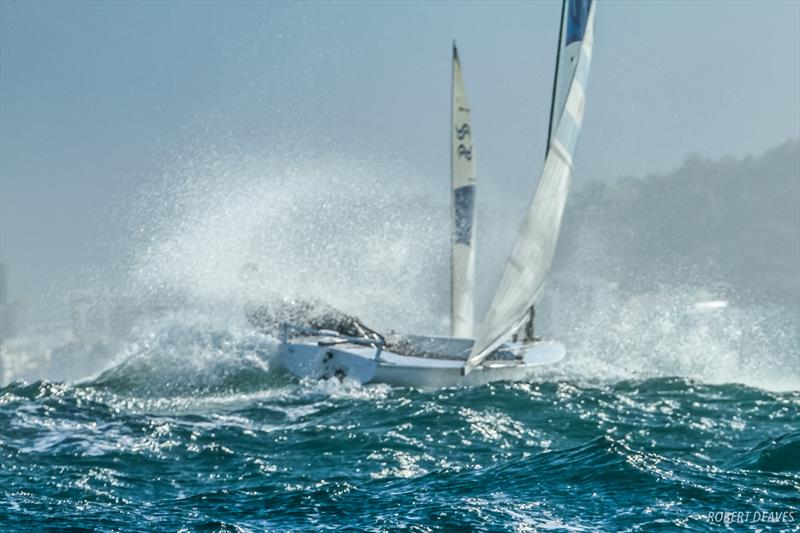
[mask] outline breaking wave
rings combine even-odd
[[[270,354],[274,352],[274,342],[255,332],[237,335],[227,330],[216,330],[202,324],[189,325],[178,323],[129,344],[117,357],[117,361],[97,376],[84,382],[100,388],[107,388],[121,394],[134,394],[138,396],[162,396],[203,395],[253,391],[269,387],[276,382],[276,377],[270,374]]]

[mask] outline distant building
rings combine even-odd
[[[4,262],[0,262],[0,305],[6,304],[7,300],[7,275],[6,266]]]
[[[7,271],[5,263],[0,262],[0,387],[5,383],[5,358],[2,347],[5,340],[15,335],[15,315],[16,305],[9,304],[8,300]]]
[[[0,262],[0,344],[5,339],[12,337],[17,334],[16,328],[17,324],[16,320],[19,303],[9,301],[7,273],[7,268],[5,263]]]

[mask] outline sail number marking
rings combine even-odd
[[[456,126],[455,130],[458,141],[464,141],[467,137],[471,138],[471,131],[468,123],[465,123],[460,126]],[[472,151],[473,147],[464,143],[458,145],[457,151],[459,158],[463,158],[468,161],[472,161]]]

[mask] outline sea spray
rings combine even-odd
[[[244,157],[235,154],[217,159],[192,161],[179,169],[158,195],[165,209],[142,209],[146,216],[134,223],[138,234],[146,236],[132,242],[131,275],[133,286],[145,290],[170,290],[184,294],[192,301],[216,300],[229,303],[232,308],[261,299],[296,297],[321,299],[382,328],[436,332],[442,329],[441,317],[446,295],[440,289],[448,268],[449,212],[429,192],[438,189],[412,170],[395,162],[331,159],[292,162]],[[149,191],[140,201],[147,203],[154,193]]]
[[[178,327],[202,337],[206,328],[244,339],[249,335],[244,309],[270,300],[299,297],[326,301],[385,332],[444,333],[448,330],[449,213],[446,182],[423,175],[398,160],[349,156],[305,157],[254,157],[246,152],[211,150],[187,157],[142,188],[131,224],[132,231],[113,290],[105,292],[110,300],[134,299],[127,344],[116,347],[116,355],[136,353],[145,338],[169,336]],[[800,372],[796,358],[800,348],[800,326],[790,307],[738,298],[743,289],[729,285],[720,271],[685,266],[677,281],[661,282],[634,290],[619,283],[631,269],[659,269],[644,259],[635,264],[621,263],[618,237],[610,232],[609,213],[592,208],[566,217],[564,245],[537,311],[537,334],[564,342],[568,354],[564,364],[542,371],[542,379],[567,379],[590,383],[613,383],[621,379],[679,376],[716,383],[737,382],[776,390],[797,389]],[[477,316],[485,310],[517,227],[503,208],[485,203],[479,211]],[[697,304],[720,299],[727,304],[720,308],[697,308]],[[261,357],[270,358],[270,349],[258,350]]]
[[[540,329],[559,339],[568,347],[568,356],[557,372],[560,377],[591,382],[612,383],[623,379],[680,376],[712,383],[741,383],[773,390],[796,390],[800,387],[797,357],[800,352],[800,333],[790,313],[783,306],[763,304],[732,304],[717,308],[697,306],[710,298],[709,293],[702,287],[659,287],[647,293],[632,295],[623,293],[612,283],[597,279],[578,285],[563,281],[564,277],[556,276],[542,305]]]

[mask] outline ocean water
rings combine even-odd
[[[731,527],[797,529],[800,519],[800,392],[776,392],[735,384],[708,384],[673,376],[593,386],[564,380],[490,384],[482,387],[427,391],[343,382],[299,382],[260,358],[242,353],[186,378],[149,360],[117,367],[87,383],[16,382],[0,390],[0,522],[4,531],[76,528],[135,531],[486,530],[525,531],[716,530],[726,523]],[[216,346],[225,350],[226,338],[216,338]]]

